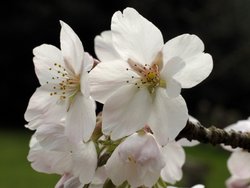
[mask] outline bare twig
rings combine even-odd
[[[213,145],[222,144],[226,145],[230,145],[233,148],[239,147],[246,150],[250,151],[250,133],[246,132],[241,132],[239,131],[237,132],[233,130],[227,131],[212,126],[208,128],[205,127],[198,122],[193,122],[189,120],[186,125],[186,126],[179,134],[176,138],[176,140],[178,140],[182,138],[185,138],[189,140],[189,141],[193,140],[197,140],[202,143],[209,143]]]

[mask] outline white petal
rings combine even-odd
[[[213,66],[212,59],[211,55],[203,53],[189,58],[185,59],[186,65],[175,77],[177,81],[178,80],[181,84],[183,89],[184,88],[189,88],[193,87],[201,82],[206,78],[209,77],[207,76],[211,73]]]
[[[89,81],[89,77],[88,73],[84,72],[83,71],[80,77],[80,86],[81,92],[85,97],[89,97],[90,95],[90,88]]]
[[[106,170],[104,166],[100,166],[102,167],[98,167],[96,171],[95,176],[92,181],[91,184],[102,185],[104,184],[107,178],[107,175]]]
[[[112,61],[120,58],[119,54],[118,54],[113,45],[112,36],[112,32],[110,31],[105,31],[101,33],[101,35],[95,37],[95,41],[94,39],[95,45],[95,52],[99,60],[104,61]]]
[[[90,53],[84,52],[83,62],[84,66],[84,71],[86,72],[91,70],[93,66],[94,62],[94,61],[93,57],[89,54]]]
[[[119,11],[114,14],[112,18],[111,28],[112,34],[112,38],[114,46],[117,51],[122,58],[127,61],[129,58],[136,62],[143,64],[148,64],[152,63],[158,52],[162,49],[163,45],[163,39],[160,30],[156,27],[149,21],[140,15],[135,9],[131,8],[126,8],[122,13]]]
[[[151,97],[147,89],[145,88],[138,89],[136,86],[125,85],[112,95],[106,102],[103,109],[103,133],[108,135],[111,134],[111,139],[115,140],[131,134],[140,129],[144,126],[148,118],[149,113],[151,109],[151,105],[152,101]]]
[[[63,173],[70,170],[71,169],[72,161],[71,161],[69,153],[68,153],[64,151],[54,151],[41,147],[38,142],[37,144],[33,145],[33,146],[30,150],[27,158],[31,163],[32,168],[39,172],[47,173],[51,174],[50,173],[64,174]]]
[[[198,184],[191,187],[192,188],[205,188],[205,186],[201,184]]]
[[[58,110],[62,107],[63,110],[64,106],[62,105],[57,104],[57,98],[54,96],[50,96],[50,92],[49,87],[48,85],[44,85],[36,89],[36,90],[30,99],[27,109],[24,115],[26,121],[31,121],[35,119],[40,117],[45,114],[49,111],[54,109]],[[52,115],[56,115],[58,114],[54,114]]]
[[[167,84],[166,93],[168,96],[168,97],[173,98],[179,96],[181,92],[181,84],[177,81],[175,79],[172,79],[168,80]]]
[[[163,53],[164,51],[164,61],[167,61],[172,58],[176,56],[181,58],[183,59],[185,63],[185,67],[176,75],[175,76],[176,80],[180,82],[182,86],[182,88],[189,88],[194,86],[198,84],[202,81],[211,73],[213,65],[212,58],[209,54],[203,53],[204,49],[204,45],[202,41],[195,35],[184,34],[177,37],[167,42],[164,46]]]
[[[34,56],[33,60],[35,67],[35,71],[41,85],[46,84],[48,80],[51,84],[52,80],[53,82],[52,77],[58,76],[57,70],[56,72],[54,69],[55,63],[64,66],[64,64],[62,54],[60,50],[54,46],[45,44],[43,44],[33,49],[33,52]],[[50,68],[53,68],[53,70],[50,70]]]
[[[178,140],[178,142],[181,146],[188,147],[192,147],[197,145],[200,143],[196,140],[194,140],[190,141],[185,138],[181,138],[183,139]]]
[[[61,124],[57,122],[52,122],[54,123],[48,123],[43,126],[39,127],[35,133],[36,134],[34,134],[37,139],[40,140],[45,139],[43,138],[48,137],[52,136],[55,137],[55,136],[59,137],[60,136],[64,136],[64,125]]]
[[[66,111],[65,110],[65,106],[60,105],[56,104],[50,104],[50,106],[46,112],[42,114],[43,113],[39,113],[39,111],[34,111],[31,109],[27,110],[30,116],[30,114],[36,115],[30,120],[29,120],[28,124],[25,125],[25,127],[31,129],[31,130],[35,130],[38,128],[47,124],[56,123],[60,122],[62,118],[63,118]],[[34,112],[31,112],[32,111]]]
[[[83,61],[84,51],[83,46],[79,38],[69,25],[61,21],[60,20],[61,27],[60,40],[61,44],[61,48],[64,60],[67,66],[71,71],[72,72],[77,75],[80,74],[83,67]]]
[[[249,178],[250,180],[250,166],[248,165],[250,160],[250,153],[249,153],[245,151],[237,151],[232,153],[228,160],[228,163],[227,163],[229,171],[232,173],[230,174],[237,176],[241,178]]]
[[[119,157],[118,151],[117,147],[114,152],[113,152],[111,156],[108,160],[105,166],[106,170],[108,176],[116,186],[118,186],[120,185],[126,180],[124,166],[125,165]]]
[[[78,145],[73,152],[73,163],[74,161],[73,173],[75,176],[79,176],[80,182],[83,184],[87,184],[91,182],[95,174],[95,171],[97,167],[97,154],[94,143],[93,142],[89,142],[87,143],[79,143]]]
[[[160,173],[156,172],[147,172],[146,175],[145,174],[143,181],[144,179],[144,183],[143,184],[148,187],[151,187],[156,183],[160,176]]]
[[[71,147],[69,141],[68,143],[68,139],[64,134],[64,126],[59,124],[51,123],[49,123],[39,127],[35,133],[34,136],[41,147],[45,149],[50,151],[55,150],[53,151],[69,152]]]
[[[128,65],[126,62],[120,61],[111,61],[109,62],[102,63],[104,62],[102,62],[98,64],[95,68],[90,71],[89,75],[89,79],[91,92],[91,96],[97,101],[103,103],[117,90],[122,86],[128,83],[125,82],[129,80],[130,80],[132,75],[135,75],[135,73],[131,71],[127,71],[126,69],[130,67]]]
[[[69,111],[67,113],[65,133],[69,138],[71,142],[77,143],[82,140],[87,141],[89,140],[92,134],[95,127],[96,120],[95,109],[95,104],[93,100],[91,98],[83,96],[80,92],[75,97],[73,102],[71,103]]]
[[[250,132],[250,120],[248,119],[246,120],[241,120],[234,124],[230,125],[225,128],[226,131],[230,131],[231,129],[235,131]]]
[[[131,186],[132,187],[138,187],[142,185],[143,185],[143,178],[142,173],[145,173],[145,169],[141,168],[137,165],[133,163],[129,163],[125,165],[124,164],[124,168],[123,166],[125,173],[126,171],[126,177],[128,182]]]
[[[160,74],[161,74],[161,77],[165,80],[166,84],[166,91],[168,96],[171,97],[171,98],[176,97],[180,94],[181,90],[181,84],[174,78],[175,74],[179,72],[185,65],[184,61],[181,58],[177,57],[172,57],[168,62],[164,64],[163,68]]]
[[[194,35],[187,34],[183,34],[183,35],[178,36],[170,40],[164,45],[164,50],[163,48],[164,54],[164,60],[167,61],[172,58],[176,56],[184,59],[198,54],[204,51],[204,45],[200,38],[198,36]]]
[[[166,165],[165,166],[162,170],[161,172],[161,176],[163,180],[168,182],[172,184],[174,184],[174,183],[182,178],[182,167],[185,161],[185,153],[183,149],[179,144],[175,142],[172,142],[163,147],[163,153]]]
[[[240,177],[235,176],[231,176],[230,178],[226,180],[226,184],[227,188],[249,188],[249,182],[250,182],[249,178],[245,179]]]
[[[198,185],[195,185],[189,188],[205,188],[205,186],[201,184],[196,184]],[[167,186],[167,188],[181,188],[179,187],[171,186]]]
[[[185,67],[185,62],[179,57],[174,57],[170,59],[166,62],[165,62],[162,70],[160,74],[161,74],[161,78],[162,77],[166,80],[168,80],[172,78]]]
[[[174,98],[169,98],[166,93],[164,89],[160,88],[156,90],[156,94],[152,108],[152,109],[149,121],[149,125],[152,130],[153,131],[154,135],[161,145],[165,145],[166,144],[170,141],[174,140],[175,138],[179,133],[185,126],[188,119],[188,112],[186,104],[183,98],[179,95],[178,97]]]
[[[51,173],[63,174],[64,172],[69,170],[70,168],[71,163],[67,162],[70,161],[69,155],[65,154],[65,153],[53,151],[39,150],[31,150],[28,156],[28,159],[31,163],[32,168],[37,171],[40,172],[52,174]]]

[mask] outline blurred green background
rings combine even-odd
[[[25,122],[23,116],[30,97],[39,84],[36,78],[32,61],[32,49],[43,43],[59,46],[59,35],[60,29],[59,20],[63,20],[73,28],[83,42],[84,48],[94,56],[94,37],[103,31],[110,29],[110,20],[113,13],[118,10],[123,10],[126,6],[134,7],[145,17],[152,22],[162,31],[165,41],[184,33],[196,34],[203,40],[206,52],[212,55],[214,62],[214,68],[208,79],[192,89],[183,90],[182,94],[186,101],[189,109],[189,113],[201,121],[201,123],[207,126],[213,125],[222,128],[241,119],[246,119],[250,114],[250,78],[249,74],[250,68],[250,0],[244,0],[119,0],[102,1],[96,0],[10,0],[1,2],[0,20],[1,24],[0,34],[2,38],[0,54],[1,60],[1,76],[0,83],[1,87],[0,98],[1,107],[0,112],[1,116],[0,123],[0,143],[1,147],[0,160],[0,188],[30,188],[37,187],[46,188],[53,187],[58,179],[57,175],[45,175],[33,171],[26,159],[28,148],[29,139],[32,133],[24,128]],[[208,188],[225,187],[224,182],[229,176],[226,166],[226,160],[230,154],[219,148],[206,145],[187,149],[187,162],[184,168],[184,178],[180,185],[187,186],[203,182]],[[97,106],[100,111],[101,105]]]
[[[0,133],[0,146],[1,150],[0,161],[0,187],[3,188],[50,188],[54,187],[59,177],[59,176],[55,175],[51,175],[39,173],[33,170],[30,165],[26,158],[28,153],[29,147],[28,145],[31,134],[26,131],[6,131]]]

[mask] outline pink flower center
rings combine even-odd
[[[154,93],[156,88],[159,87],[166,87],[166,81],[160,78],[160,71],[162,67],[162,52],[159,52],[154,60],[151,65],[145,64],[143,65],[132,60],[133,59],[128,59],[128,63],[131,69],[127,68],[126,70],[128,71],[132,69],[132,71],[137,73],[138,77],[136,76],[131,76],[132,80],[128,81],[130,80],[125,81],[128,83],[133,83],[139,89],[143,87],[147,87],[150,93]]]

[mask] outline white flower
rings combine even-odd
[[[249,164],[250,158],[250,153],[246,151],[237,151],[233,152],[227,162],[228,168],[231,174],[231,176],[226,182],[228,188],[250,188],[250,168]]]
[[[31,163],[31,165],[35,170],[39,172],[50,173],[54,173],[63,175],[66,174],[70,174],[75,177],[78,177],[80,182],[83,184],[86,184],[91,182],[94,176],[97,165],[97,155],[94,143],[91,141],[87,143],[81,142],[77,143],[71,142],[68,138],[64,133],[64,126],[57,124],[45,124],[47,125],[40,126],[32,137],[30,144],[30,150],[28,155],[28,159]]]
[[[50,119],[57,120],[59,121],[62,117],[66,116],[66,126],[65,131],[71,141],[78,143],[80,140],[88,141],[95,127],[95,104],[89,94],[88,75],[87,71],[89,71],[93,65],[93,59],[86,53],[84,51],[81,41],[71,28],[68,25],[61,21],[61,31],[60,35],[61,47],[61,51],[55,46],[44,44],[33,49],[34,59],[35,71],[41,85],[32,96],[25,114],[25,119],[30,123],[26,126],[31,129],[35,129],[42,124],[50,121]]]
[[[212,59],[210,55],[203,53],[204,46],[201,40],[195,35],[184,34],[173,39],[164,44],[161,32],[150,22],[143,17],[135,10],[131,8],[126,8],[122,13],[119,11],[112,16],[111,31],[103,32],[101,36],[96,37],[95,44],[95,50],[97,55],[101,61],[90,73],[91,92],[94,99],[104,104],[103,115],[103,134],[111,135],[111,139],[115,140],[131,134],[149,124],[155,136],[162,145],[168,144],[169,140],[173,140],[184,127],[188,118],[187,108],[184,100],[180,94],[181,88],[189,88],[195,86],[207,77],[210,73],[212,69]]]
[[[135,133],[127,138],[117,147],[108,160],[105,166],[107,174],[107,176],[111,179],[114,184],[118,186],[127,180],[129,184],[133,187],[137,187],[143,185],[149,187],[153,186],[157,181],[159,179],[161,170],[165,165],[162,154],[161,148],[152,135],[148,133],[142,134]]]

